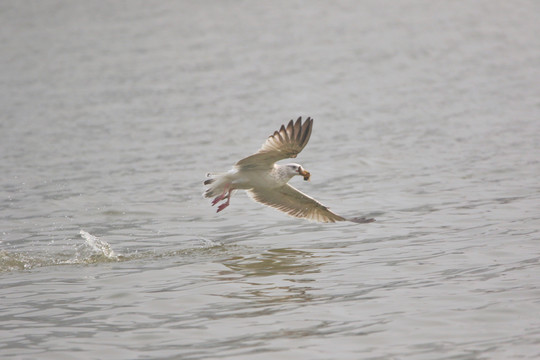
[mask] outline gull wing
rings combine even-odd
[[[323,222],[328,222],[345,221],[346,219],[332,212],[325,206],[313,198],[301,192],[288,184],[275,188],[254,188],[247,191],[250,196],[256,201],[284,212],[291,216],[299,218],[305,218],[311,220]]]
[[[309,117],[302,124],[302,119],[300,116],[295,123],[292,119],[285,128],[283,124],[280,129],[269,136],[258,152],[237,162],[235,166],[241,168],[271,168],[276,161],[288,158],[295,158],[302,150],[308,142],[312,131],[313,119]]]

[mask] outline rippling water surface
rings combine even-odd
[[[4,2],[0,7],[0,106],[0,357],[27,359],[149,359],[536,359],[540,357],[540,93],[539,2],[467,1],[451,3],[426,1],[122,2],[45,1]],[[251,201],[243,192],[235,195],[228,209],[218,215],[202,195],[205,172],[226,170],[237,160],[255,151],[280,124],[302,115],[316,118],[310,143],[296,160],[312,173],[311,183],[293,178],[292,184],[345,216],[375,216],[374,224],[320,224],[294,219]]]

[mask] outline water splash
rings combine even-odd
[[[206,249],[216,247],[220,247],[224,245],[222,243],[218,241],[214,241],[209,239],[204,238],[200,238],[198,239],[201,243],[202,244],[198,247],[204,249]]]
[[[188,259],[195,254],[207,253],[211,255],[213,250],[223,248],[223,243],[200,237],[192,240],[192,244],[186,248],[171,251],[161,252],[157,252],[153,250],[145,251],[137,251],[133,253],[123,254],[118,254],[114,251],[109,243],[83,230],[79,230],[79,234],[84,241],[76,244],[71,244],[67,250],[59,251],[44,251],[16,252],[0,249],[0,273],[23,270],[30,270],[36,268],[48,266],[84,264],[94,264],[112,262],[121,262],[139,259],[158,259],[170,257],[180,257]]]
[[[83,230],[80,230],[80,234],[83,239],[85,239],[87,245],[91,248],[96,252],[104,256],[109,259],[114,260],[119,260],[119,256],[113,251],[111,247],[107,242],[100,239]]]
[[[21,253],[12,253],[5,250],[0,250],[0,272],[31,269],[33,263],[41,262],[41,258],[37,261],[29,256],[25,254]]]

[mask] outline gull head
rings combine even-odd
[[[292,177],[296,175],[299,175],[303,177],[306,182],[310,179],[310,173],[304,169],[301,165],[294,163],[293,163],[285,165],[288,174],[291,178]]]

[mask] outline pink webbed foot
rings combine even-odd
[[[212,206],[216,205],[217,203],[225,198],[227,193],[228,193],[230,188],[230,184],[224,188],[224,189],[223,193],[217,196],[212,202]]]
[[[225,203],[221,204],[218,208],[216,212],[218,213],[223,210],[227,207],[229,206],[229,201],[228,201]]]
[[[216,205],[217,203],[225,198],[225,194],[222,194],[218,196],[212,201],[212,206]]]
[[[226,202],[222,204],[218,207],[217,212],[219,212],[223,210],[227,207],[228,207],[230,203],[230,199],[232,194],[232,190],[230,189],[226,197]]]

